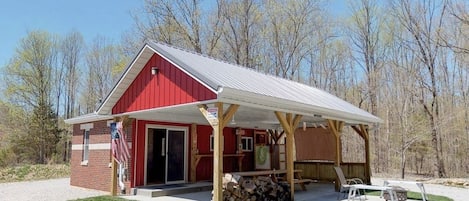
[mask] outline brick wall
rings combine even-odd
[[[107,121],[98,121],[96,122],[90,122],[94,125],[90,130],[89,141],[90,147],[88,163],[86,165],[82,164],[82,156],[83,152],[82,149],[78,150],[72,150],[71,163],[71,170],[70,185],[75,186],[99,190],[109,192],[111,187],[111,177],[112,173],[109,165],[111,161],[110,139],[111,141],[110,133],[110,129],[107,124]],[[80,127],[81,124],[77,124],[73,126],[72,146],[79,147],[83,144],[83,137],[84,131]],[[128,178],[126,184],[127,193],[130,193],[130,180],[131,171],[130,160],[128,166]],[[132,124],[125,129],[128,142],[131,142],[131,138]],[[92,148],[93,145],[101,144],[100,148]],[[109,148],[103,148],[107,146]]]

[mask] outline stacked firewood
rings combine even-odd
[[[226,201],[286,201],[291,200],[290,195],[290,188],[288,183],[284,182],[274,183],[270,177],[258,177],[253,179],[249,178],[244,178],[237,175],[225,174],[223,180],[223,200]]]

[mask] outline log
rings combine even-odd
[[[270,177],[258,177],[253,179],[251,178],[245,178],[227,173],[223,178],[223,200],[228,201],[253,201],[260,200],[264,201],[291,200],[290,195],[290,185],[286,182],[275,183]]]

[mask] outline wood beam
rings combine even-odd
[[[113,156],[112,158],[111,165],[112,176],[111,181],[111,186],[110,193],[111,191],[111,196],[116,196],[117,194],[117,163]]]
[[[368,126],[361,124],[360,125],[360,130],[362,133],[364,137],[365,145],[365,175],[369,180],[371,177],[371,163],[370,152],[369,137]],[[370,183],[372,182],[370,181],[369,181]]]
[[[364,140],[365,140],[365,136],[364,135],[360,129],[360,128],[355,125],[352,125],[351,128]]]
[[[229,123],[233,116],[236,112],[239,107],[239,105],[232,104],[232,106],[231,104],[225,113],[224,112],[223,118],[223,122],[222,126],[224,127]]]
[[[328,119],[328,126],[329,128],[336,138],[336,159],[335,164],[336,166],[340,166],[341,158],[341,136],[340,131],[342,131],[342,128],[344,124],[339,121],[335,120],[332,120]]]
[[[222,102],[215,103],[215,108],[217,109],[217,113],[216,117],[209,115],[208,109],[207,105],[198,105],[199,109],[204,116],[213,128],[214,134],[214,139],[213,162],[213,170],[214,168],[213,177],[213,200],[222,200],[223,198],[222,180],[223,174],[223,149],[224,143],[223,130],[228,122],[238,109],[239,105],[230,105],[226,112],[224,112]]]
[[[195,123],[191,124],[191,157],[190,176],[190,182],[194,183],[196,182],[196,178],[197,160],[196,155],[198,154],[197,141],[197,124],[193,124]]]
[[[291,199],[294,200],[294,159],[293,161],[294,155],[294,133],[302,117],[302,115],[295,115],[294,119],[293,117],[292,119],[293,114],[289,113],[284,114],[281,112],[276,111],[274,112],[282,127],[285,132],[286,136],[286,140],[287,162],[287,181],[289,182],[290,186],[291,195]]]
[[[223,103],[216,103],[215,106],[218,110],[218,124],[215,125],[214,126],[212,122],[212,126],[214,130],[214,150],[213,167],[214,171],[213,173],[214,191],[213,200],[222,200],[223,198],[222,187],[223,165],[223,148],[224,144],[223,133],[223,126],[222,124],[223,120],[223,116],[220,114],[223,114]]]
[[[335,166],[341,167],[340,166],[342,158],[341,139],[341,132],[343,128],[344,122],[339,121],[335,120],[328,119],[327,121],[328,123],[328,127],[334,135],[336,138],[336,153]],[[340,186],[339,185],[340,182],[337,178],[335,184],[335,189],[338,190],[339,190]]]
[[[282,126],[284,131],[288,131],[291,130],[290,127],[289,122],[288,124],[287,120],[285,116],[283,116],[283,113],[275,111],[276,112],[274,112],[281,125]]]

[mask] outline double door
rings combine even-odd
[[[184,183],[186,179],[186,156],[186,131],[183,129],[155,128],[149,128],[147,134],[147,142],[146,179],[146,185],[157,184],[165,184]]]

